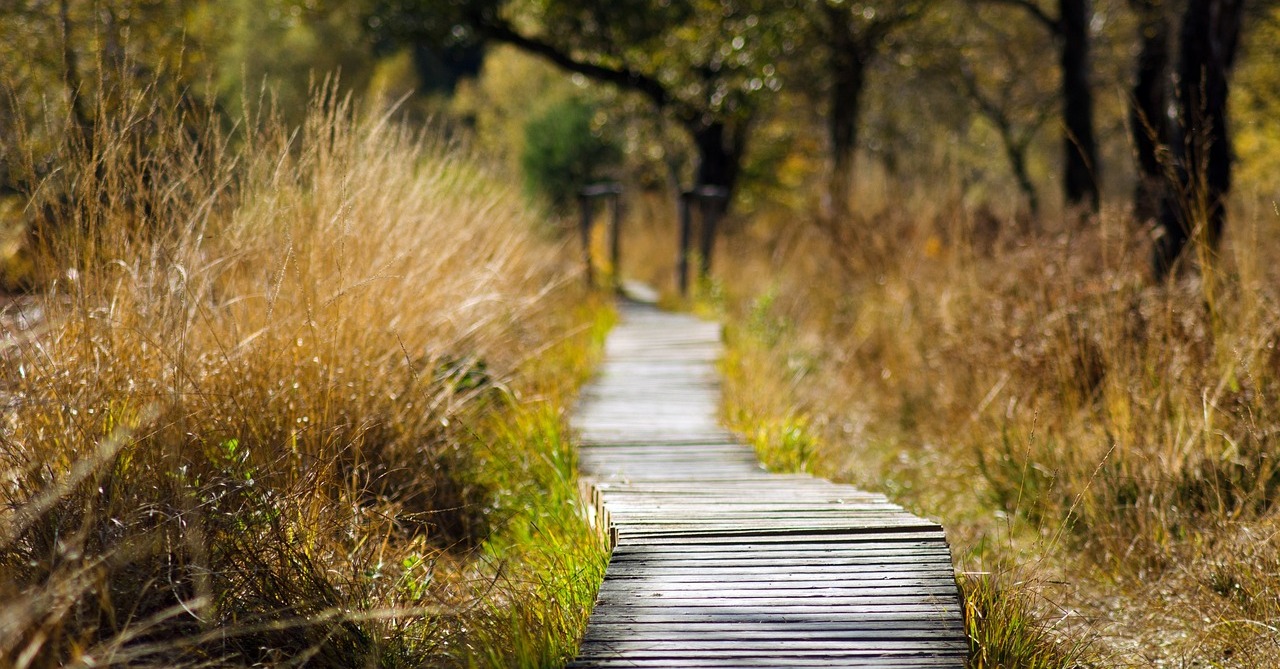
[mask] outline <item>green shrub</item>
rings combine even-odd
[[[621,159],[621,151],[619,145],[594,125],[595,105],[579,98],[568,98],[550,106],[541,113],[532,117],[524,126],[525,144],[521,159],[527,189],[531,195],[546,197],[556,209],[563,210],[572,205],[576,194],[580,189],[603,176],[606,171]]]

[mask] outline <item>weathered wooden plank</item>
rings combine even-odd
[[[670,611],[660,605],[648,609],[604,610],[591,618],[595,627],[658,626],[694,626],[700,624],[722,628],[757,624],[761,626],[795,626],[799,624],[819,624],[850,629],[873,629],[879,627],[905,628],[909,626],[932,626],[933,631],[942,636],[964,636],[964,620],[939,608],[924,610],[907,609],[903,610],[874,609],[870,610],[837,610],[793,611],[780,613],[726,609],[688,609],[680,608]]]
[[[693,629],[717,627],[748,630],[752,625],[761,627],[824,626],[836,625],[849,629],[890,629],[921,628],[931,625],[940,630],[958,630],[965,624],[958,611],[947,607],[945,602],[912,603],[897,607],[862,603],[845,607],[824,605],[820,602],[812,601],[808,604],[788,604],[774,608],[758,609],[720,605],[692,604],[685,602],[643,602],[624,608],[602,608],[593,613],[593,619],[614,626],[652,625]]]
[[[864,580],[873,579],[881,581],[903,578],[919,578],[940,579],[951,583],[955,581],[954,571],[948,566],[935,563],[903,564],[835,564],[828,562],[816,562],[789,564],[784,562],[766,566],[728,567],[717,565],[705,565],[698,567],[675,567],[651,563],[631,563],[624,566],[610,565],[607,576],[611,581],[655,578],[674,583],[721,582],[728,579],[738,582],[774,581],[797,582],[819,581],[824,582],[836,582],[860,577]]]
[[[701,657],[715,650],[717,656],[726,657],[864,657],[882,657],[960,655],[968,650],[968,643],[961,641],[925,643],[905,642],[877,642],[874,646],[861,649],[843,641],[825,643],[815,642],[806,643],[803,647],[778,643],[763,643],[753,646],[735,642],[719,643],[714,642],[696,643],[686,646],[681,643],[646,642],[632,643],[592,643],[583,647],[578,659],[594,656],[616,656],[626,649],[628,657],[668,657],[673,660],[682,657]]]
[[[651,499],[659,501],[686,500],[690,503],[710,503],[740,499],[745,495],[754,500],[809,502],[832,502],[870,500],[885,501],[881,495],[859,495],[851,491],[811,489],[805,486],[803,479],[791,479],[792,487],[779,489],[778,484],[785,482],[775,474],[768,474],[767,477],[749,476],[739,483],[705,481],[700,485],[676,480],[628,483],[624,481],[596,481],[596,487],[609,493],[611,498],[622,500],[637,499]]]
[[[697,627],[691,623],[686,627],[674,624],[629,624],[620,621],[610,622],[602,618],[582,641],[582,645],[628,641],[662,642],[697,641],[736,641],[743,644],[807,646],[809,642],[839,642],[828,647],[848,651],[871,650],[883,647],[884,642],[922,642],[937,641],[941,636],[952,642],[945,650],[959,650],[961,644],[967,645],[961,624],[952,621],[922,620],[914,628],[890,627],[888,623],[863,629],[844,621],[834,621],[823,626],[816,625],[793,629],[780,626],[740,628],[726,626],[712,627],[706,624]],[[934,646],[928,650],[944,650]]]
[[[845,650],[854,647],[877,648],[906,646],[935,651],[961,650],[957,642],[938,641],[937,629],[863,630],[830,627],[805,630],[790,630],[783,628],[748,630],[723,629],[708,631],[668,628],[657,631],[633,628],[590,632],[583,641],[583,645],[598,643],[614,649],[625,647],[651,647],[672,644],[682,644],[690,650],[700,644],[726,646],[733,643],[741,647],[759,647],[763,644],[774,646],[783,643],[805,648]]]
[[[838,656],[778,657],[596,657],[589,660],[572,661],[565,669],[608,668],[615,666],[633,666],[638,669],[660,669],[665,668],[696,669],[757,668],[818,669],[826,669],[838,666],[849,669],[859,669],[873,666],[877,669],[931,669],[942,665],[952,669],[962,664],[956,664],[955,657],[909,657],[905,659],[889,659],[885,657],[855,657]]]
[[[940,625],[937,621],[922,621],[914,627],[880,625],[869,628],[860,628],[837,622],[793,628],[784,626],[722,626],[632,625],[598,625],[587,634],[581,644],[637,642],[737,642],[743,645],[776,644],[784,643],[802,647],[819,647],[822,642],[830,642],[830,648],[846,649],[883,647],[885,643],[904,642],[915,642],[931,650],[943,650],[936,645],[940,631],[949,632],[952,637],[960,636],[961,631],[957,625],[949,629]]]
[[[954,667],[959,666],[954,658],[947,657],[933,658],[909,658],[905,659],[808,656],[810,657],[736,658],[687,657],[675,658],[652,657],[638,658],[593,658],[589,660],[576,661],[566,666],[570,669],[579,669],[583,667],[629,667],[659,669],[664,668],[694,669],[757,668],[761,667],[827,669],[838,667],[849,669],[860,669],[868,667],[879,669],[929,669],[935,667]]]
[[[628,590],[638,592],[654,593],[657,597],[670,593],[712,593],[717,596],[732,597],[740,593],[756,593],[776,595],[786,592],[846,593],[904,591],[911,592],[954,592],[957,586],[953,575],[922,574],[914,577],[903,575],[887,577],[872,573],[834,575],[826,578],[815,578],[813,574],[789,576],[782,574],[767,579],[759,577],[751,578],[745,575],[733,575],[731,580],[697,579],[689,575],[676,576],[659,571],[652,571],[647,574],[630,576],[610,575],[609,588],[601,587],[601,596],[611,592]]]
[[[922,539],[935,540],[944,546],[941,529],[935,527],[923,531],[910,528],[903,530],[898,528],[893,532],[878,530],[854,534],[834,535],[807,535],[802,533],[784,534],[762,533],[745,542],[740,537],[718,536],[699,537],[695,542],[688,539],[658,537],[646,540],[644,545],[620,546],[625,549],[634,548],[640,551],[644,546],[676,549],[682,547],[692,550],[702,550],[723,547],[747,546],[758,547],[783,545],[822,544],[833,546],[882,546],[900,540],[905,543]]]
[[[821,635],[782,636],[778,637],[743,635],[737,637],[672,639],[668,638],[615,639],[591,638],[583,641],[579,657],[607,657],[619,654],[636,655],[667,655],[673,651],[684,653],[700,651],[699,655],[716,655],[733,654],[760,657],[781,648],[795,651],[788,656],[843,654],[847,656],[868,655],[925,655],[930,656],[965,655],[969,643],[962,641],[945,641],[922,637],[895,639],[886,639],[869,636],[848,635],[838,638],[825,638]]]
[[[926,529],[933,526],[888,518],[881,522],[862,521],[853,517],[846,522],[821,523],[809,521],[793,526],[783,524],[753,528],[738,524],[726,523],[720,525],[690,521],[683,524],[630,524],[618,528],[620,535],[657,538],[676,536],[702,536],[715,535],[727,537],[755,537],[766,534],[784,536],[809,535],[823,533],[852,533],[883,530],[887,528]]]
[[[695,508],[670,511],[658,508],[640,509],[619,508],[606,501],[605,506],[614,516],[617,522],[639,527],[662,527],[677,526],[716,527],[720,526],[742,528],[745,523],[759,523],[776,525],[780,528],[802,531],[808,527],[824,529],[839,527],[875,528],[890,524],[894,526],[919,526],[919,520],[898,510],[869,508],[844,510],[836,509],[816,509],[805,512],[793,512],[786,509],[768,510],[736,510],[731,508],[713,507],[701,511]],[[674,512],[684,517],[671,517]]]
[[[898,521],[919,526],[920,520],[898,509],[872,505],[849,505],[843,508],[833,506],[809,508],[795,508],[779,503],[777,508],[738,508],[727,505],[686,506],[671,509],[662,505],[628,505],[616,504],[606,499],[606,507],[619,518],[626,517],[631,524],[679,525],[684,524],[716,524],[746,520],[774,520],[803,526],[808,523],[832,523]]]
[[[940,614],[906,613],[894,611],[818,614],[786,614],[767,617],[759,613],[743,614],[734,612],[667,614],[659,610],[653,613],[640,613],[606,612],[592,619],[601,629],[642,630],[647,628],[697,631],[703,629],[787,629],[796,630],[833,628],[859,630],[883,629],[889,630],[926,629],[932,632],[963,632],[963,619]]]
[[[843,516],[851,514],[868,515],[894,515],[914,518],[895,505],[874,502],[822,503],[784,501],[753,503],[689,503],[615,499],[610,494],[607,505],[615,514],[626,513],[638,515],[648,514],[668,516],[675,514],[695,513],[702,517],[734,517],[758,515],[781,516],[839,515]]]
[[[781,495],[818,496],[830,495],[839,500],[841,493],[856,497],[871,495],[853,489],[827,485],[806,475],[800,474],[784,474],[770,473],[769,477],[753,481],[756,491]],[[607,486],[612,490],[657,495],[687,493],[695,495],[720,496],[734,493],[729,483],[713,483],[703,489],[687,481],[673,480],[667,482],[646,482],[642,484],[612,483]]]
[[[901,605],[928,607],[940,607],[959,596],[956,587],[916,585],[912,587],[856,588],[807,588],[750,590],[735,584],[731,588],[720,591],[708,589],[687,591],[676,588],[648,591],[617,589],[602,591],[597,599],[597,605],[627,607],[660,605],[717,608],[791,606],[841,606],[892,609]]]
[[[843,494],[856,498],[860,496],[879,496],[872,493],[866,493],[850,488],[829,484],[803,474],[785,474],[771,473],[768,478],[752,481],[756,492],[766,492],[781,495],[811,495],[815,496],[830,495],[839,500]],[[721,496],[739,492],[732,489],[730,484],[722,483],[699,487],[686,482],[674,480],[667,482],[647,482],[643,484],[611,483],[602,486],[612,491],[631,492],[638,494],[654,495],[687,493],[693,495]]]
[[[859,669],[867,667],[878,669],[927,669],[933,667],[958,667],[955,658],[921,658],[898,661],[892,661],[881,658],[825,658],[821,657],[793,658],[673,658],[614,658],[596,658],[568,663],[567,669],[581,669],[587,667],[609,668],[620,667],[661,669],[666,668],[693,669],[715,669],[761,667],[771,667],[793,669],[829,669],[833,667],[841,667],[847,669]]]
[[[810,569],[824,571],[846,569],[871,569],[894,568],[905,570],[939,569],[951,573],[949,558],[935,550],[915,553],[895,553],[887,551],[877,555],[862,556],[829,552],[818,555],[802,551],[787,552],[697,553],[635,554],[619,556],[611,562],[611,569],[624,570],[630,568],[684,570],[696,573],[704,573],[708,570],[777,572],[782,567],[803,572]]]
[[[580,659],[593,656],[615,656],[624,651],[639,657],[658,656],[669,658],[701,657],[711,650],[721,657],[797,657],[810,656],[833,657],[859,657],[934,656],[945,654],[961,654],[967,652],[968,644],[963,641],[940,641],[930,642],[877,642],[865,648],[851,647],[846,641],[822,642],[809,642],[801,646],[797,644],[744,644],[740,642],[650,642],[594,644],[584,645],[579,654]]]
[[[888,554],[909,554],[914,551],[925,553],[943,553],[942,559],[949,559],[945,545],[912,538],[894,541],[892,537],[877,534],[871,536],[865,541],[850,541],[848,536],[835,537],[829,542],[820,541],[818,537],[793,535],[794,541],[765,541],[779,537],[753,537],[749,542],[733,541],[717,537],[702,537],[695,541],[677,543],[673,542],[637,544],[624,544],[617,547],[617,558],[653,556],[674,559],[701,559],[697,554],[745,554],[769,554],[781,558],[783,554],[796,553],[820,556],[828,555],[869,556]]]

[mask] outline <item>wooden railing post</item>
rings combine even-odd
[[[621,283],[620,247],[621,243],[621,216],[620,193],[613,193],[611,199],[610,252],[610,260],[612,271],[612,279],[614,289],[620,289]]]
[[[591,246],[592,201],[585,191],[579,195],[580,215],[580,236],[585,266],[585,274],[588,285],[594,285],[594,275]]]
[[[677,282],[680,296],[688,296],[688,260],[691,232],[691,201],[694,193],[685,191],[680,194],[678,202],[679,234],[679,245],[677,261]]]
[[[699,256],[698,279],[701,282],[709,276],[712,251],[717,220],[715,213],[716,201],[711,198],[703,197],[700,201],[701,226],[699,244]]]
[[[610,182],[588,186],[579,191],[579,201],[581,214],[580,231],[586,267],[586,276],[589,284],[595,285],[595,274],[591,251],[591,232],[594,209],[593,204],[594,199],[604,197],[610,198],[611,216],[609,227],[610,261],[612,265],[613,281],[615,286],[619,283],[620,241],[620,198],[622,190],[619,184]]]
[[[709,276],[717,226],[727,203],[728,191],[725,187],[705,185],[680,194],[680,255],[678,259],[679,287],[681,296],[688,296],[688,256],[692,238],[693,201],[698,203],[699,226],[697,279],[701,281]]]

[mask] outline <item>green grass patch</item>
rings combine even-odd
[[[489,507],[501,521],[481,546],[493,580],[506,595],[488,598],[474,613],[476,618],[465,636],[464,664],[477,667],[559,667],[574,656],[609,559],[607,536],[594,525],[594,511],[583,501],[578,484],[576,450],[567,433],[566,418],[570,402],[598,359],[605,334],[614,321],[613,311],[597,303],[583,309],[584,328],[536,360],[538,388],[522,401],[512,401],[499,416],[476,431],[475,450],[479,465],[477,474],[495,491]]]
[[[1078,641],[1073,645],[1068,645],[1052,634],[1043,616],[1035,613],[1031,601],[1036,589],[999,575],[984,573],[961,576],[958,581],[964,596],[965,629],[970,643],[969,669],[1069,669],[1080,666],[1085,650],[1084,644]]]

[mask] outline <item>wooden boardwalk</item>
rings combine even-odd
[[[605,360],[596,380],[585,389],[573,421],[582,445],[581,470],[601,520],[612,531],[613,554],[574,667],[882,667],[886,669],[963,667],[967,651],[958,593],[942,527],[911,515],[879,496],[805,475],[769,474],[758,465],[754,453],[718,424],[720,326],[630,302],[622,305],[622,322],[607,339]]]

